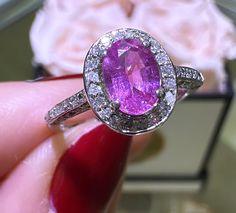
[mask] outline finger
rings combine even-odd
[[[4,83],[0,84],[0,106],[1,104],[0,113],[1,120],[0,137],[0,178],[5,174],[21,159],[33,148],[53,133],[53,132],[49,130],[44,119],[44,117],[48,110],[60,101],[82,89],[82,79],[71,79],[69,80],[62,80],[42,82],[33,83],[19,82]],[[80,119],[85,119],[89,114],[80,115]]]
[[[90,122],[74,128],[65,133],[59,133],[51,137],[41,144],[26,157],[12,172],[2,184],[0,191],[0,206],[1,212],[6,213],[21,213],[23,208],[25,213],[30,212],[36,212],[33,209],[37,210],[39,213],[48,212],[48,193],[50,181],[52,177],[52,173],[55,169],[57,163],[60,157],[67,147],[81,135],[83,130],[85,132],[90,128],[97,125],[97,123],[92,124]]]
[[[104,125],[99,125],[99,123],[94,121],[90,121],[78,127],[76,127],[63,135],[62,133],[47,140],[39,146],[13,171],[5,182],[3,182],[0,192],[0,208],[3,213],[21,213],[23,208],[25,213],[37,212],[44,213],[48,212],[50,207],[48,197],[51,197],[50,201],[53,205],[55,212],[71,212],[103,212],[110,198],[118,183],[124,169],[130,145],[130,137],[121,135],[114,132]],[[75,144],[65,152],[67,148],[71,143]],[[51,184],[51,191],[48,190]]]

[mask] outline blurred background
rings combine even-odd
[[[235,168],[236,162],[236,103],[233,96],[236,87],[236,63],[232,53],[230,57],[226,53],[217,55],[222,61],[226,78],[222,76],[223,88],[215,86],[215,80],[220,73],[212,71],[213,68],[202,68],[209,85],[214,81],[214,86],[199,93],[189,98],[178,106],[167,124],[153,134],[148,142],[140,148],[135,158],[130,162],[119,207],[118,213],[197,213],[234,213],[236,208],[236,172]],[[38,22],[34,20],[38,10],[43,7],[43,0],[0,0],[0,81],[10,81],[31,79],[43,73],[54,75],[55,71],[36,54],[40,55],[34,40],[40,37],[36,32]],[[236,35],[234,27],[236,20],[236,0],[217,0],[215,5],[223,17],[228,17],[230,21],[230,32],[227,31],[227,35],[231,36],[232,48],[236,41]],[[140,1],[119,1],[118,4],[129,4],[122,9],[130,17],[130,8],[141,5]],[[197,4],[196,1],[179,1],[183,4],[193,4],[193,11]],[[185,63],[185,59],[173,58],[176,63],[180,61]],[[213,19],[219,22],[219,30],[223,21],[219,18]],[[198,0],[204,3],[214,4],[213,1]],[[156,7],[163,7],[165,1],[155,1],[164,3]],[[202,67],[194,59],[195,66]],[[34,31],[30,29],[34,22]],[[225,41],[220,36],[221,44]],[[222,30],[227,23],[223,23]],[[31,41],[29,34],[31,30]],[[156,2],[149,0],[154,4]],[[179,127],[180,121],[182,125]],[[206,22],[211,25],[211,22]]]

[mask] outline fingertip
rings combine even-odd
[[[1,106],[0,111],[1,123],[2,123],[0,131],[0,178],[4,175],[20,160],[35,147],[49,136],[56,133],[49,129],[44,119],[47,111],[59,102],[77,92],[83,88],[83,84],[81,78],[73,78],[73,79],[39,82],[34,83],[24,82],[12,82],[0,84],[0,102]],[[92,113],[88,113],[78,118],[84,120],[92,117]]]

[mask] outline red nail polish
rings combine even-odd
[[[72,75],[57,76],[41,76],[32,80],[27,80],[27,82],[37,82],[46,81],[61,80],[70,79],[79,78],[83,78],[83,74],[70,74]]]
[[[77,78],[82,78],[83,76],[83,74],[70,74],[72,75],[57,76],[55,78],[55,76],[44,78],[43,82],[44,81],[59,80],[60,80]]]
[[[103,212],[110,199],[113,192],[119,181],[126,163],[128,153],[131,141],[131,137],[119,134],[113,131],[104,125],[100,125],[100,126],[92,130],[88,133],[82,136],[77,142],[77,143],[68,149],[61,158],[54,174],[51,186],[50,196],[51,206],[56,213],[99,213]]]

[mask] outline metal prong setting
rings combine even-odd
[[[110,105],[113,112],[114,113],[118,111],[120,107],[120,105],[119,101],[114,101],[116,102],[112,102]]]
[[[160,87],[156,92],[157,97],[159,98],[163,98],[165,94],[165,90],[164,89]]]

